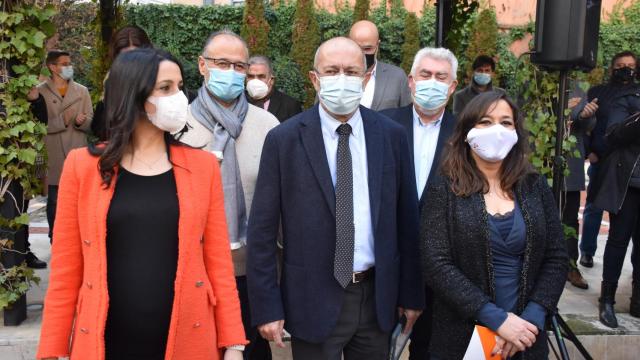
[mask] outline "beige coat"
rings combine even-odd
[[[93,110],[90,96],[86,87],[70,80],[64,99],[59,93],[53,81],[50,79],[40,84],[38,88],[46,103],[48,123],[45,141],[48,157],[47,185],[58,185],[64,161],[71,150],[77,148],[87,146],[87,134],[90,130],[91,121],[93,116]],[[83,113],[87,115],[87,119],[80,127],[75,124],[76,117]]]
[[[279,124],[277,117],[263,109],[250,104],[245,118],[240,135],[236,140],[236,151],[245,200],[247,214],[249,216],[256,183],[262,149],[267,133]],[[190,128],[179,140],[188,145],[210,151],[213,138],[213,134],[189,113],[188,123]],[[242,276],[246,274],[246,248],[242,247],[231,252],[236,276]]]

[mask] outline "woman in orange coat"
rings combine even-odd
[[[45,302],[38,358],[47,359],[70,356],[72,360],[156,360],[241,359],[245,340],[226,230],[219,164],[211,154],[176,143],[170,135],[183,130],[186,120],[187,100],[182,90],[182,69],[170,54],[158,50],[142,49],[121,54],[112,66],[105,91],[107,121],[110,131],[108,143],[72,151],[65,162],[59,190],[58,215],[54,231],[50,280]]]

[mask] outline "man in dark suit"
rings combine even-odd
[[[365,87],[360,104],[376,111],[405,106],[411,104],[411,96],[407,81],[407,77],[404,71],[398,67],[390,64],[385,63],[376,59],[380,43],[378,30],[376,26],[373,22],[366,20],[355,22],[350,31],[349,37],[357,43],[365,54],[366,60],[367,71],[371,75]]]
[[[274,87],[275,79],[271,62],[266,56],[254,56],[249,59],[249,68],[246,75],[247,85],[246,83],[247,97],[249,103],[264,109],[275,115],[278,120],[282,122],[294,116],[302,111],[301,103],[288,95],[280,91]]]
[[[419,265],[416,188],[406,135],[402,127],[386,117],[359,105],[366,74],[364,56],[357,44],[350,39],[339,37],[324,42],[317,50],[310,78],[319,94],[319,104],[271,130],[264,145],[248,230],[248,280],[252,317],[262,336],[282,346],[283,326],[292,334],[293,359],[339,359],[387,360],[389,348],[389,336],[400,312],[408,318],[406,332],[412,327],[425,302]],[[280,224],[282,229],[283,259],[282,280],[278,283],[277,268],[275,261]]]
[[[438,175],[438,170],[443,150],[455,126],[456,118],[445,108],[449,99],[456,89],[457,58],[448,50],[443,48],[424,48],[416,54],[408,81],[413,97],[413,104],[400,108],[387,110],[382,112],[405,127],[410,147],[411,156],[415,170],[417,191],[420,210],[426,206],[439,206],[439,204],[430,204],[425,196],[428,186]],[[429,359],[429,344],[431,336],[432,306],[432,300],[431,289],[425,287],[426,303],[425,310],[416,323],[414,327],[409,348],[411,360],[422,360]]]

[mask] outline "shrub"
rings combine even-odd
[[[418,19],[414,13],[408,12],[405,18],[404,43],[402,46],[402,60],[401,67],[406,73],[410,72],[415,54],[417,53],[420,48]]]
[[[263,0],[246,0],[244,8],[244,12],[241,35],[247,42],[251,54],[267,54],[268,39],[270,27],[265,18],[264,9],[264,4]]]

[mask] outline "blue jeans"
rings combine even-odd
[[[587,189],[587,200],[584,211],[583,216],[582,238],[580,244],[580,250],[583,255],[587,255],[594,256],[597,248],[597,237],[599,233],[603,215],[603,211],[594,206],[594,204],[588,200],[593,200],[593,185],[595,178],[597,175],[599,164],[590,164],[587,172],[590,180]]]

